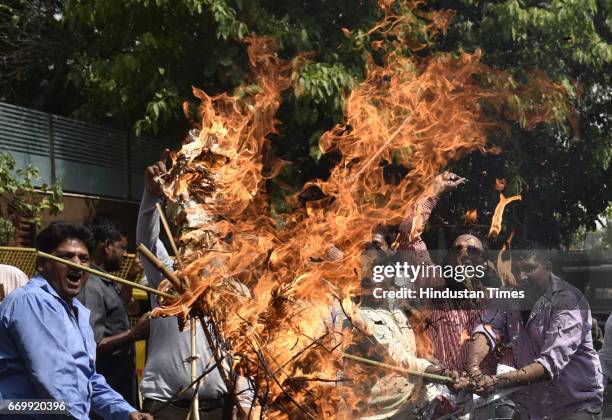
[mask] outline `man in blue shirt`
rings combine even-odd
[[[152,420],[152,416],[140,413],[130,405],[116,392],[111,389],[104,378],[95,371],[96,346],[89,322],[90,312],[76,298],[87,278],[87,273],[52,260],[40,259],[38,263],[38,272],[27,285],[14,291],[0,304],[0,408],[5,412],[10,402],[17,400],[47,399],[65,402],[67,410],[71,417],[87,420],[90,409],[107,419]],[[37,249],[79,264],[89,265],[89,251],[92,241],[92,234],[83,226],[57,222],[40,232],[37,239]],[[12,414],[0,417],[11,418]]]

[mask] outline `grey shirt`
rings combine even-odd
[[[143,398],[166,401],[174,397],[178,390],[191,383],[191,336],[188,323],[183,332],[179,331],[177,317],[155,318],[151,320],[147,359],[140,387]],[[137,244],[142,243],[148,248],[167,266],[172,268],[172,261],[159,238],[160,222],[155,206],[158,199],[145,190],[140,207],[137,226]],[[227,394],[227,388],[218,370],[216,369],[209,373],[201,383],[198,395],[200,399],[213,399]],[[197,369],[198,375],[215,364],[214,360],[201,326],[198,321],[196,333],[196,345],[199,356]],[[160,272],[144,258],[142,261],[145,274],[151,287],[157,288],[162,279]],[[243,406],[249,406],[252,392],[240,392],[244,387],[244,381],[242,377],[236,391]],[[181,399],[190,399],[193,392],[187,391],[181,395]],[[159,306],[155,297],[150,296],[152,309]]]
[[[93,330],[96,344],[100,343],[103,338],[112,336],[129,330],[130,326],[127,310],[122,299],[119,286],[114,282],[105,280],[95,275],[89,275],[88,279],[77,298],[85,306],[91,311],[90,318],[90,324]],[[136,392],[135,365],[135,354],[134,345],[130,344],[109,354],[96,357],[96,370],[105,377],[110,386],[122,395],[130,404],[134,405]],[[105,271],[99,267],[94,266],[97,270]]]

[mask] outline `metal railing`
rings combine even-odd
[[[9,151],[17,162],[19,168],[31,163],[39,168],[43,183],[49,183],[62,180],[64,191],[133,200],[140,200],[143,188],[143,174],[145,167],[158,159],[165,146],[160,140],[146,137],[132,137],[129,132],[82,122],[59,116],[0,102],[0,151]]]
[[[33,277],[37,269],[36,264],[37,256],[35,248],[8,247],[0,247],[0,264],[10,265],[18,268],[26,274],[28,278]],[[128,254],[123,259],[122,267],[117,271],[110,274],[123,278],[126,278],[134,261],[135,255],[133,254]],[[147,299],[147,293],[137,289],[133,289],[133,297],[136,299]],[[142,273],[133,281],[140,282],[143,276]]]

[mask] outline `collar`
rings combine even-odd
[[[551,286],[550,286],[552,293],[554,293],[562,290],[565,289],[565,285],[563,280],[559,277],[553,274],[551,274]]]
[[[99,266],[96,264],[92,262],[90,265],[91,267],[92,268],[102,272],[107,273],[107,272],[103,267]]]
[[[92,273],[90,273],[89,276],[94,276],[100,279],[106,284],[111,284],[115,285],[116,283],[113,281],[100,276],[98,276]],[[94,263],[90,263],[91,267],[92,268],[99,271],[104,273],[108,273],[108,271]]]
[[[564,282],[561,278],[551,273],[551,280],[546,290],[542,296],[552,297],[552,295],[565,289],[566,289]]]
[[[528,323],[544,308],[548,306],[554,306],[553,297],[557,293],[567,289],[567,284],[559,277],[551,273],[551,281],[548,287],[545,292],[535,303],[532,309],[529,317],[527,323]]]
[[[47,279],[43,277],[44,276],[40,273],[36,273],[34,277],[31,279],[32,283],[45,291],[58,299],[64,301],[55,290],[51,285]]]
[[[43,277],[41,273],[37,273],[31,278],[31,283],[36,286],[53,296],[61,302],[65,307],[71,311],[71,309],[68,303],[62,298],[59,295],[51,285],[47,279]],[[78,317],[81,314],[86,313],[89,318],[89,310],[83,305],[82,305],[78,299],[73,298],[70,303],[71,306],[77,309]]]

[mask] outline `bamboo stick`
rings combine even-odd
[[[37,250],[37,256],[40,257],[56,261],[74,268],[80,269],[96,275],[113,281],[131,286],[147,292],[168,298],[176,298],[177,296],[151,288],[110,274],[83,265],[77,264],[65,259],[49,254]]]
[[[168,238],[177,262],[181,270],[183,270],[183,264],[180,255],[173,238],[172,233],[164,212],[159,202],[156,203],[156,208],[158,212],[162,225]]]
[[[383,363],[354,355],[341,352],[342,358],[350,359],[358,362],[375,366],[405,374],[413,376],[423,377],[421,378],[430,379],[442,383],[454,383],[455,381],[453,378],[445,376],[423,372],[420,372],[405,368],[393,365]]]
[[[141,253],[143,255],[167,278],[175,287],[179,291],[183,290],[183,288],[180,281],[176,275],[168,269],[168,267],[161,261],[142,243],[138,245],[138,249]]]

